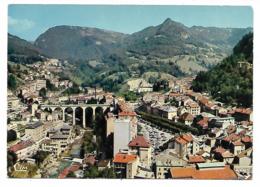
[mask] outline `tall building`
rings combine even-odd
[[[131,135],[131,120],[129,119],[116,119],[114,125],[114,156],[121,150],[128,149],[128,143],[132,140]]]

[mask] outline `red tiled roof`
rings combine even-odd
[[[14,145],[9,148],[10,151],[16,152],[32,145],[34,143],[32,141],[28,140],[26,141],[22,141]]]
[[[180,116],[180,119],[186,121],[193,121],[194,118],[192,114],[186,112]]]
[[[58,178],[60,179],[64,179],[70,172],[74,172],[78,170],[79,170],[80,166],[81,165],[75,164],[72,165],[66,168],[59,174]]]
[[[201,156],[196,155],[194,156],[189,156],[189,158],[188,162],[191,163],[204,163],[205,161],[205,159]]]
[[[200,102],[201,103],[204,105],[205,105],[210,101],[208,99],[202,96],[203,97],[201,97],[198,99]]]
[[[128,145],[130,147],[143,147],[147,148],[151,146],[150,145],[148,141],[143,137],[145,136],[138,136],[131,141],[130,142]]]
[[[136,155],[132,155],[128,154],[117,153],[114,158],[113,161],[115,163],[130,163],[136,160],[137,158],[137,156]]]
[[[137,114],[135,112],[131,111],[125,111],[121,112],[117,115],[122,116],[136,116]]]
[[[223,139],[225,141],[229,142],[232,141],[230,142],[236,141],[240,139],[240,135],[239,137],[238,135],[233,133],[234,134],[231,134]]]
[[[252,113],[252,110],[249,108],[238,108],[234,111],[237,113],[247,114],[248,115]]]
[[[188,102],[186,105],[192,108],[196,108],[199,107],[198,103],[194,102]]]
[[[188,142],[191,142],[193,139],[192,135],[190,134],[182,134],[181,137]]]
[[[245,143],[252,142],[252,138],[249,136],[245,136],[240,140]]]
[[[178,143],[183,145],[188,143],[192,141],[193,139],[191,135],[189,134],[183,134],[180,136],[175,138],[175,141],[178,142]]]
[[[195,168],[194,167],[190,168],[171,168],[170,170],[172,178],[179,179],[187,178],[198,179],[220,179],[224,180],[231,179],[237,179],[237,177],[235,173],[229,166],[226,166],[222,169],[218,169],[220,168],[214,169],[215,168],[203,170],[198,170]]]
[[[226,150],[222,147],[218,146],[220,147],[215,148],[214,151],[216,153],[220,153],[221,154],[225,152]]]
[[[182,145],[189,143],[180,137],[176,137],[178,138],[174,138],[176,139],[174,140],[180,144],[184,144]]]
[[[198,124],[196,125],[202,126],[200,127],[204,128],[208,127],[208,120],[210,120],[206,117],[205,117],[196,123]]]

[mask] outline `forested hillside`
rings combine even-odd
[[[253,62],[253,33],[249,33],[243,37],[233,49],[233,54],[225,59],[223,61],[207,72],[200,72],[197,76],[193,82],[192,87],[194,91],[202,92],[205,91],[210,93],[215,99],[223,102],[227,104],[232,104],[240,106],[248,107],[252,106],[253,88],[253,70],[252,66]]]

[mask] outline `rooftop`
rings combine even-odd
[[[149,142],[143,137],[145,136],[137,136],[137,137],[133,139],[133,140],[129,142],[128,146],[131,147],[140,147],[149,148],[150,146]]]
[[[34,144],[33,143],[33,142],[29,140],[25,141],[22,141],[14,145],[9,148],[10,151],[16,152],[23,149],[28,147]]]
[[[204,163],[205,161],[205,159],[201,156],[196,155],[194,156],[189,156],[189,158],[188,162],[191,163]]]
[[[34,129],[39,127],[43,125],[44,124],[40,121],[38,121],[32,124],[27,125],[27,127],[25,128],[30,129]]]
[[[130,163],[136,160],[137,159],[137,155],[126,154],[118,153],[117,153],[114,158],[113,161],[115,163]]]
[[[170,171],[172,178],[179,179],[187,178],[198,179],[220,179],[224,180],[237,179],[237,177],[234,171],[228,166],[224,166],[223,168],[215,168],[204,170],[199,170],[194,167],[188,168],[171,168]]]

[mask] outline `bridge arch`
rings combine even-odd
[[[96,114],[100,113],[104,113],[108,111],[110,107],[110,105],[106,104],[62,104],[44,105],[42,104],[40,108],[45,111],[58,113],[59,120],[60,119],[61,119],[66,122],[70,121],[73,125],[82,125],[84,129],[87,125],[90,126],[95,118]]]

